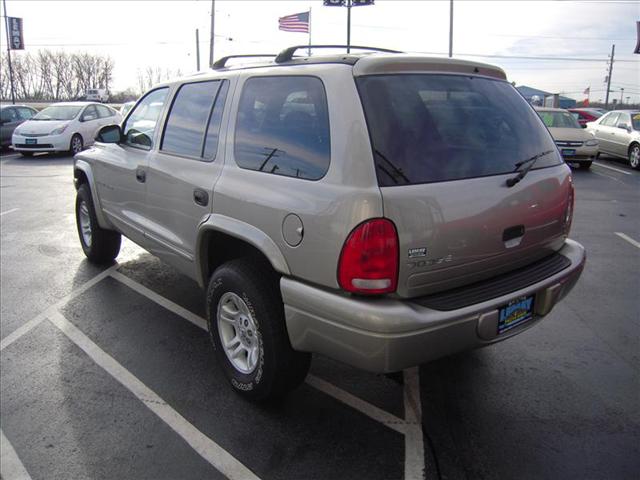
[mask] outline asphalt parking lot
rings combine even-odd
[[[0,161],[1,281],[0,399],[2,479],[198,479],[202,478],[321,479],[538,479],[543,478],[636,479],[640,469],[640,173],[611,158],[600,159],[589,171],[575,170],[576,202],[572,236],[587,248],[588,264],[578,286],[540,325],[506,342],[446,358],[394,375],[370,375],[316,355],[306,383],[280,404],[257,406],[233,394],[215,363],[204,325],[203,294],[197,285],[126,240],[116,265],[101,270],[85,261],[75,229],[71,157],[43,155],[28,159],[4,152]]]

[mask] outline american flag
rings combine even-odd
[[[286,16],[279,18],[279,29],[284,31],[309,33],[309,12],[300,13]]]

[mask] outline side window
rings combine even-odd
[[[215,159],[218,147],[220,129],[229,82],[227,81],[223,81],[216,98],[215,105],[210,117],[205,142],[205,146],[203,154],[204,159],[211,161]]]
[[[168,88],[160,88],[149,93],[137,104],[135,108],[130,114],[126,122],[123,126],[123,134],[125,138],[125,144],[136,147],[146,149],[151,149],[153,144],[153,139],[157,126],[158,120],[162,112],[165,100],[168,92]]]
[[[6,108],[0,111],[0,119],[4,122],[13,122],[17,120],[17,116],[14,108]]]
[[[103,105],[99,105],[97,106],[96,106],[100,118],[105,118],[110,117],[114,115],[114,112],[107,107]]]
[[[35,112],[28,108],[22,107],[17,107],[18,113],[19,118],[23,120],[27,120],[32,118],[35,114]]]
[[[600,125],[607,126],[614,126],[620,114],[616,113],[612,113],[614,112],[607,114],[605,118],[600,122]]]
[[[95,106],[93,105],[89,105],[84,111],[81,117],[83,121],[87,121],[94,120],[98,118],[98,114]]]
[[[325,89],[320,79],[313,77],[299,76],[255,77],[246,81],[241,95],[235,132],[235,142],[234,149],[236,162],[242,168],[310,180],[316,180],[322,178],[328,169],[330,161],[330,142],[328,109]]]
[[[202,158],[205,151],[205,135],[211,123],[215,121],[214,117],[217,109],[221,113],[224,104],[218,99],[221,83],[226,83],[219,80],[184,84],[179,89],[173,101],[166,123],[161,146],[161,150],[164,152],[198,158]],[[211,161],[214,155],[204,158]],[[217,124],[218,130],[220,122],[218,118]],[[209,134],[206,137],[209,142]]]
[[[616,122],[617,127],[618,126],[622,124],[624,124],[628,127],[632,125],[631,124],[630,115],[625,113],[621,113],[618,118]]]

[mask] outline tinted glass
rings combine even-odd
[[[640,113],[636,113],[632,114],[632,128],[635,130],[640,131]]]
[[[18,119],[15,111],[14,108],[8,107],[10,108],[5,108],[1,110],[0,111],[0,119],[4,122],[12,122],[17,120]]]
[[[576,115],[567,112],[547,111],[538,111],[539,116],[540,116],[547,127],[556,128],[581,128],[574,115]]]
[[[221,81],[209,81],[181,85],[179,90],[171,107],[166,124],[161,149],[167,152],[194,157],[201,157],[205,132],[215,98]]]
[[[123,127],[123,132],[125,139],[125,143],[134,146],[151,149],[155,130],[157,126],[158,120],[163,110],[165,100],[168,92],[168,88],[162,88],[151,92],[138,103],[127,119]]]
[[[535,112],[512,86],[506,82],[475,77],[431,74],[407,74],[362,77],[357,79],[372,142],[378,181],[381,186],[388,186],[435,182],[509,173],[516,169],[516,163],[549,150],[553,152],[539,158],[534,169],[562,163],[553,140]]]
[[[75,118],[80,112],[84,108],[81,106],[65,106],[56,105],[45,108],[33,117],[34,120],[71,120]]]
[[[228,81],[223,81],[216,98],[215,105],[210,117],[203,156],[206,160],[211,160],[215,159],[219,141],[219,135],[223,111],[228,87]]]
[[[619,114],[613,112],[608,114],[604,117],[600,123],[601,125],[608,126],[614,126],[619,116]]]
[[[85,110],[82,116],[82,119],[86,121],[94,120],[98,118],[98,114],[95,106],[93,105],[89,105]]]
[[[21,119],[26,120],[32,118],[35,114],[37,112],[35,112],[29,108],[21,107],[17,107],[18,113],[18,115]]]
[[[114,115],[114,111],[107,107],[103,105],[99,105],[95,108],[97,108],[100,118],[104,118],[113,116]]]
[[[330,145],[329,124],[326,95],[322,82],[315,77],[281,77],[258,77],[249,79],[244,86],[238,111],[235,140],[235,158],[239,166],[243,168],[306,179],[315,180],[324,176],[330,164]]]

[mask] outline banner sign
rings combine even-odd
[[[374,4],[374,0],[352,0],[352,5],[353,7],[360,6],[365,6],[372,5]]]
[[[345,4],[345,0],[324,0],[324,6],[344,6]]]
[[[12,17],[7,17],[9,28],[9,33],[10,49],[16,50],[20,50],[24,49],[23,26],[23,22],[22,18]]]

